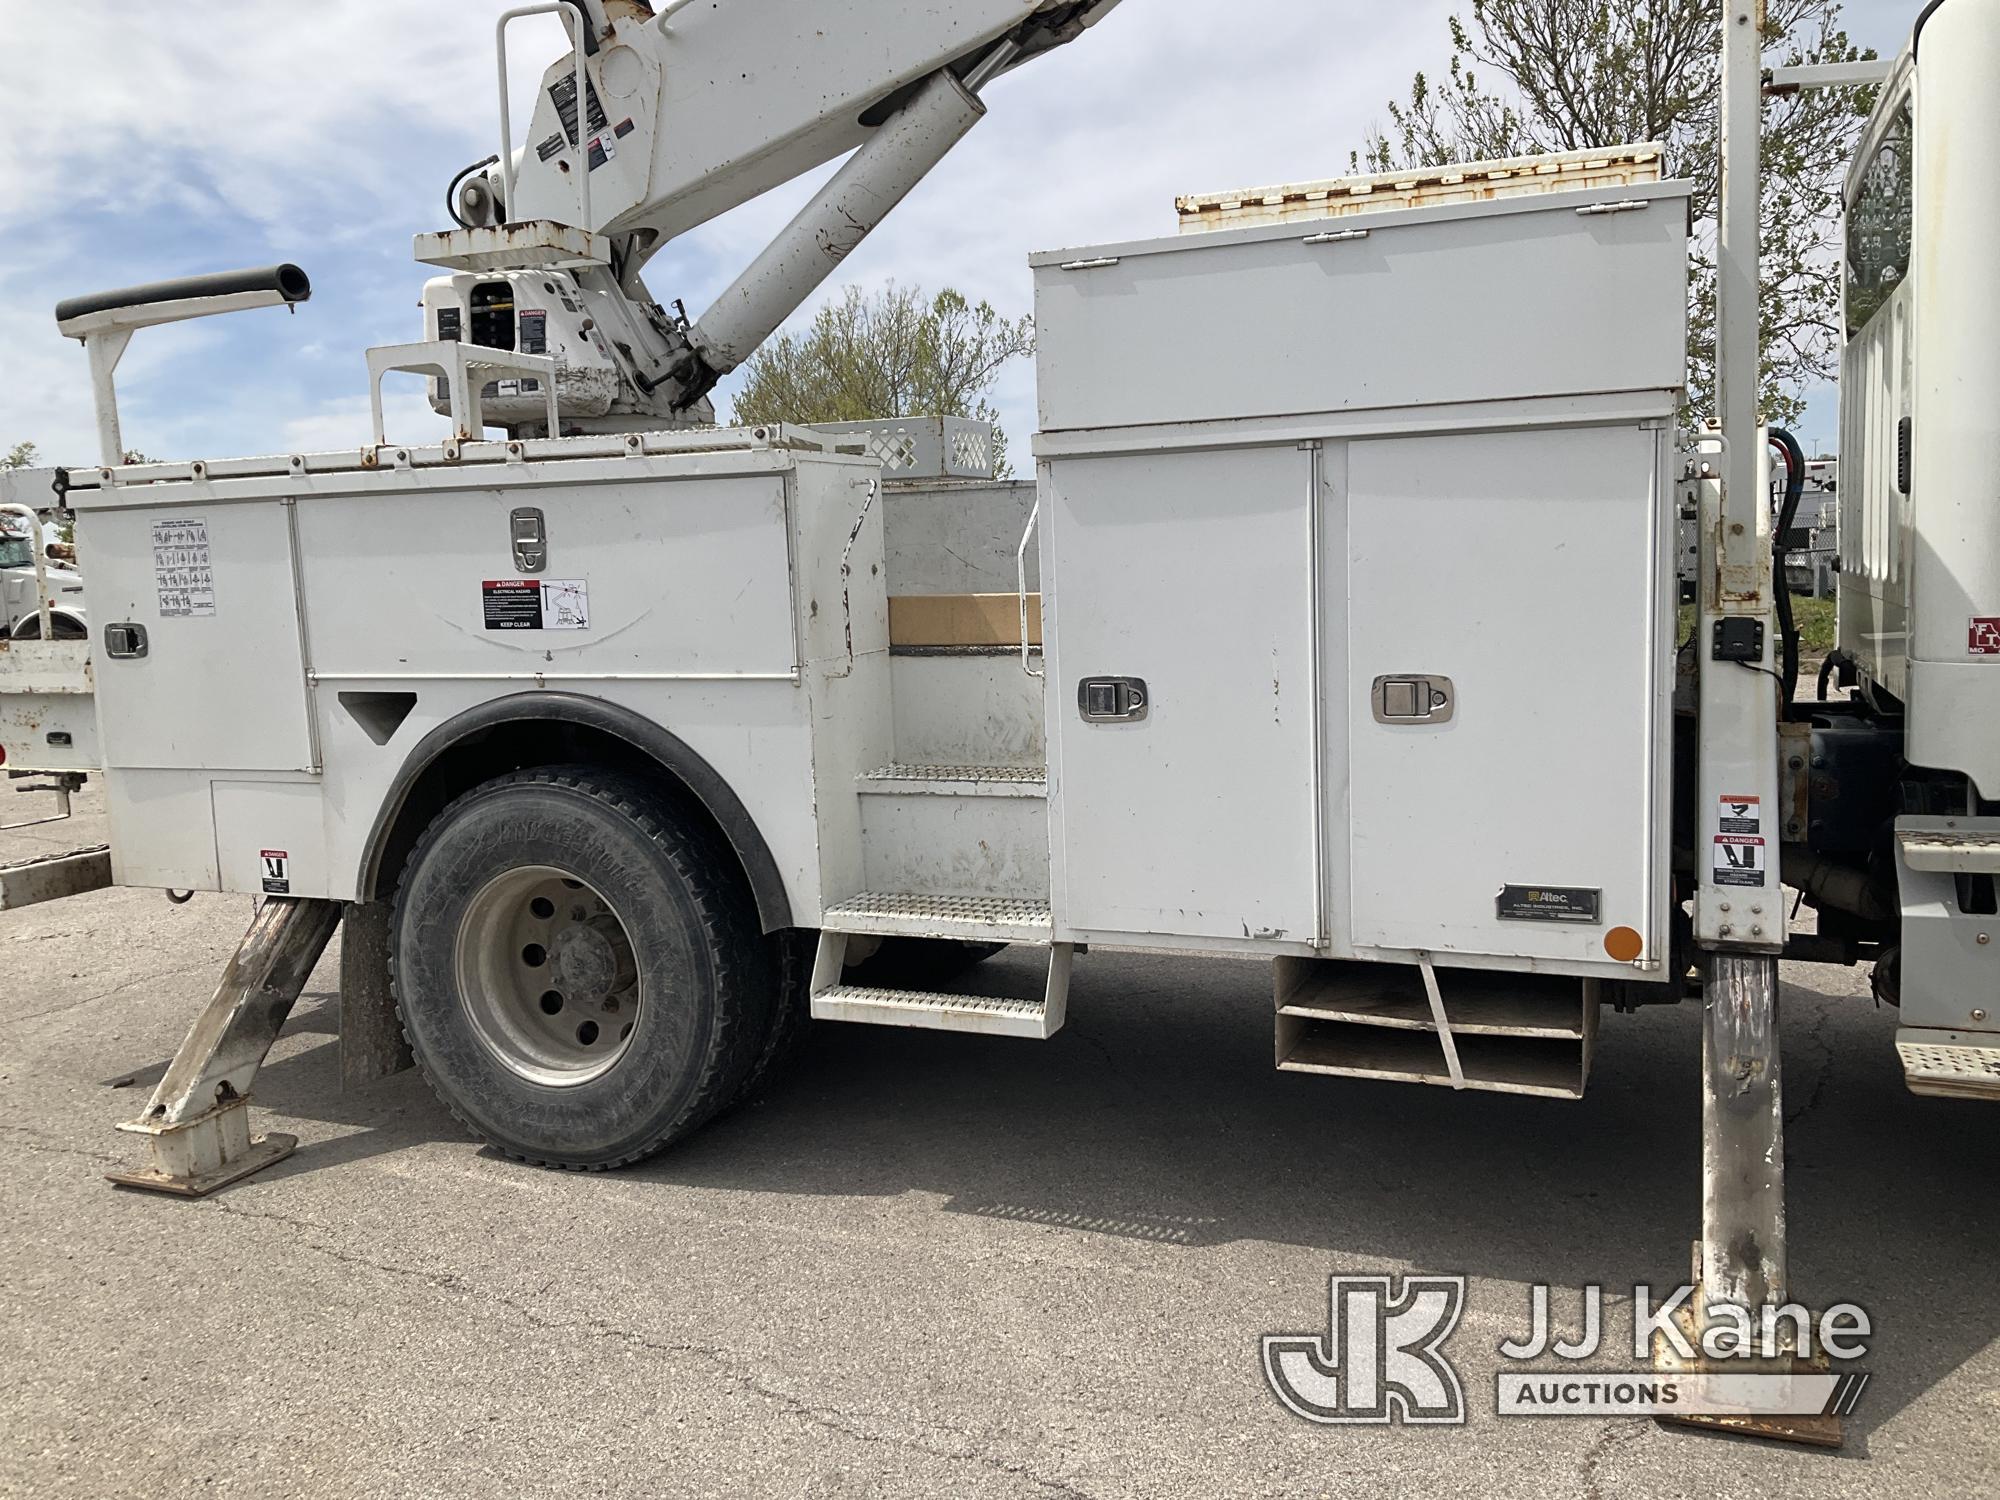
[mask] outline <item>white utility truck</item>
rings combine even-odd
[[[73,566],[48,555],[45,524],[31,514],[26,520],[17,513],[0,511],[0,635],[21,639],[43,638],[42,599],[49,599],[48,635],[53,639],[84,639],[88,634],[81,576]]]
[[[981,117],[986,84],[1098,22],[1113,0],[959,0],[853,5],[828,29],[809,0],[695,7],[559,0],[574,46],[545,75],[529,130],[453,181],[454,229],[422,237],[424,340],[368,352],[377,430],[354,451],[122,465],[112,370],[137,327],[310,296],[294,266],[72,299],[56,315],[89,351],[106,466],[62,475],[96,605],[89,642],[27,642],[0,658],[8,764],[105,777],[111,850],[0,874],[0,900],[113,881],[268,896],[228,974],[139,1120],[154,1161],[119,1181],[203,1193],[290,1149],[248,1132],[249,1087],[306,973],[342,922],[344,1068],[360,1080],[414,1061],[466,1128],[511,1156],[552,1167],[615,1168],[674,1142],[744,1094],[807,1017],[1041,1039],[1063,1027],[1073,963],[1093,947],[1271,959],[1278,1068],[1571,1099],[1584,1091],[1601,1010],[1705,997],[1703,1292],[1746,1307],[1784,1300],[1785,1264],[1776,960],[1873,963],[1913,1089],[2000,1098],[2000,286],[1990,274],[2000,203],[1981,159],[1944,142],[2000,138],[2000,0],[1943,0],[1895,63],[1764,72],[1751,0],[1717,6],[1725,46],[1718,432],[1682,433],[1689,193],[1646,148],[1184,199],[1182,234],[1035,256],[1040,429],[1033,486],[984,481],[979,430],[936,421],[845,431],[716,428],[706,398]],[[1782,451],[1795,498],[1804,460],[1756,416],[1759,91],[1874,83],[1882,96],[1849,183],[1839,692],[1793,704],[1798,649],[1774,581],[1768,454]],[[845,151],[847,162],[701,318],[656,301],[640,272],[677,235]],[[1046,993],[1032,1001],[943,992],[935,978],[1004,943],[1046,952]],[[452,435],[419,445],[382,431],[380,381],[391,370],[426,374]],[[1676,640],[1676,526],[1684,501],[1699,517],[1698,624]],[[46,506],[51,475],[21,474],[3,498]],[[1792,930],[1789,886],[1818,912],[1814,932]]]

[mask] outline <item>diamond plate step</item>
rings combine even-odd
[[[899,763],[882,766],[859,777],[859,790],[865,794],[1042,797],[1046,796],[1046,771],[1042,766],[942,765]]]
[[[1935,872],[2000,874],[2000,834],[1988,829],[1958,827],[1956,819],[1906,817],[1898,819],[1896,837],[1903,860],[1910,869]]]
[[[1895,1045],[1905,1071],[1906,1084],[1912,1093],[1926,1096],[1977,1099],[2000,1099],[2000,1047],[1899,1039]]]
[[[815,1018],[1042,1039],[1047,1035],[1045,1001],[894,990],[856,985],[839,985],[812,997],[812,1013]]]
[[[868,892],[825,908],[821,928],[842,933],[932,937],[1042,945],[1051,941],[1052,915],[1047,901],[996,897]]]
[[[1043,998],[1036,1000],[951,994],[845,983],[843,979],[850,933],[828,928],[821,931],[810,987],[810,1011],[815,1019],[994,1035],[1046,1039],[1064,1025],[1073,951],[1068,943],[1048,945],[1048,968]]]

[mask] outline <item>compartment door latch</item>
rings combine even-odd
[[[1143,720],[1147,715],[1150,700],[1145,680],[1129,677],[1091,677],[1080,680],[1078,691],[1078,708],[1084,722],[1126,722]]]
[[[1419,674],[1392,674],[1375,677],[1371,693],[1374,719],[1383,724],[1440,724],[1452,720],[1455,707],[1455,694],[1450,678],[1439,675]]]
[[[515,567],[522,573],[540,573],[548,562],[545,518],[541,509],[532,506],[513,509],[510,518],[510,529]]]

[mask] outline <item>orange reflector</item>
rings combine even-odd
[[[1643,951],[1643,939],[1637,931],[1627,926],[1620,926],[1610,930],[1604,937],[1603,944],[1606,953],[1613,959],[1620,962],[1630,962],[1639,958]]]

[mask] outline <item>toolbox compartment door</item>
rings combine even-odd
[[[1378,439],[1348,446],[1348,713],[1352,940],[1356,946],[1614,967],[1605,940],[1615,927],[1636,929],[1648,959],[1663,956],[1666,793],[1663,761],[1671,644],[1662,559],[1661,432],[1638,424]],[[1430,682],[1450,701],[1425,719],[1424,689],[1398,685]]]
[[[1055,915],[1060,930],[1251,942],[1311,943],[1315,937],[1318,854],[1314,823],[1311,454],[1294,444],[1055,460],[1044,488],[1044,609],[1052,630],[1046,697],[1050,733]],[[1087,719],[1081,695],[1088,680],[1126,682],[1123,717]]]
[[[316,771],[318,758],[307,696],[292,524],[294,506],[269,500],[81,510],[78,523],[80,552],[87,560],[101,745],[107,769],[259,770]],[[144,655],[112,656],[107,630],[135,625],[144,632]]]

